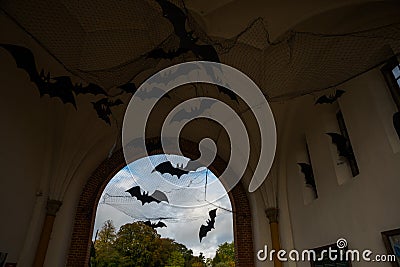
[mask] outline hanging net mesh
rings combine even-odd
[[[167,160],[166,155],[157,155],[143,158],[131,163],[116,174],[106,187],[100,200],[99,205],[108,205],[120,211],[135,220],[150,220],[152,221],[159,220],[178,223],[196,221],[203,221],[207,216],[208,210],[218,208],[218,215],[221,216],[231,214],[231,207],[229,199],[222,185],[211,171],[204,168],[180,177],[179,179],[168,174],[161,174],[157,172],[152,172],[153,166]],[[142,205],[141,201],[126,191],[135,186],[139,186],[142,194],[152,195],[155,190],[159,190],[165,194],[168,199],[168,204],[166,201],[145,203]],[[175,164],[186,164],[189,159],[179,156],[168,155],[168,159]]]
[[[132,80],[139,84],[150,75],[167,66],[196,58],[190,51],[170,59],[148,58],[148,52],[158,48],[168,51],[178,50],[180,40],[171,22],[163,16],[163,11],[158,1],[101,1],[101,3],[88,1],[66,1],[52,2],[44,1],[3,1],[1,7],[4,12],[37,40],[69,70],[85,80],[97,83],[110,90],[114,87]],[[185,21],[187,32],[193,35],[198,44],[212,45],[218,54],[221,62],[237,68],[245,73],[256,82],[270,101],[278,101],[325,89],[336,85],[368,70],[380,64],[400,51],[400,24],[395,23],[361,31],[338,34],[327,34],[293,31],[288,32],[278,40],[271,42],[263,19],[256,19],[246,28],[235,37],[228,39],[213,38],[207,35],[185,7],[182,1],[175,0],[170,2],[180,9],[186,17]]]

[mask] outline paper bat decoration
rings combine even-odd
[[[153,87],[151,90],[147,91],[143,89],[138,91],[135,95],[136,96],[140,98],[142,100],[154,98],[159,98],[160,94],[161,95],[163,96],[161,98],[165,97],[170,99],[171,98],[168,94],[164,94],[165,91],[157,87]]]
[[[29,75],[30,81],[35,84],[39,92],[40,96],[47,95],[58,98],[65,104],[70,103],[76,108],[75,98],[73,94],[70,80],[66,82],[66,79],[51,79],[49,72],[46,77],[42,68],[40,74],[36,67],[35,59],[33,53],[28,49],[24,47],[16,45],[8,44],[0,44],[0,46],[7,50],[11,54],[15,61],[18,68],[22,69]]]
[[[196,161],[190,160],[184,168],[184,170],[191,172],[191,171],[195,171],[200,168],[205,166]]]
[[[207,236],[207,233],[214,229],[216,214],[217,209],[212,209],[214,210],[209,211],[209,215],[210,219],[206,221],[206,225],[201,225],[199,232],[199,236],[200,242],[201,242],[203,238]]]
[[[175,51],[171,52],[165,52],[162,48],[157,48],[149,53],[147,56],[148,57],[163,59],[172,59],[176,57],[180,56],[190,51],[198,58],[205,61],[220,62],[219,56],[217,52],[213,46],[205,44],[203,45],[197,44],[198,38],[193,38],[193,32],[186,30],[186,26],[187,16],[181,9],[172,3],[166,0],[156,0],[162,9],[164,17],[165,17],[170,21],[174,28],[174,32],[178,37],[180,41],[179,47]],[[236,94],[230,90],[221,86],[217,86],[220,93],[223,93],[229,96],[231,100],[238,101]]]
[[[211,108],[211,107],[216,101],[217,100],[209,99],[203,99],[200,104],[199,108],[192,108],[191,111],[187,111],[184,109],[182,109],[175,114],[172,118],[170,122],[170,123],[175,122],[179,122],[186,119],[190,119],[195,118],[202,114],[207,110]]]
[[[170,161],[168,161],[158,164],[152,172],[156,171],[162,174],[168,173],[169,174],[172,176],[176,175],[178,178],[178,180],[181,176],[189,173],[189,171],[183,169],[183,166],[181,169],[178,165],[178,167],[174,167]]]
[[[160,48],[156,48],[147,54],[147,58],[162,59],[167,59],[171,60],[184,54],[190,51],[186,48],[179,48],[176,50],[167,52]]]
[[[128,83],[121,85],[116,88],[118,88],[127,93],[134,94],[137,90],[137,88],[135,84],[133,83]]]
[[[306,185],[310,187],[314,190],[315,194],[317,194],[315,181],[313,171],[311,164],[305,163],[297,163],[301,168],[301,172],[304,174]]]
[[[159,203],[162,201],[169,203],[169,201],[166,195],[162,192],[156,189],[152,195],[148,195],[148,192],[144,192],[142,195],[141,191],[140,186],[135,186],[125,191],[126,192],[128,192],[132,197],[136,197],[138,199],[137,200],[141,201],[142,205],[146,204],[144,203],[149,203],[154,202]]]
[[[315,101],[315,105],[318,104],[331,104],[333,103],[345,93],[345,91],[343,90],[336,90],[334,95],[324,95],[318,98],[316,102]]]
[[[343,135],[336,133],[327,133],[331,138],[333,144],[336,145],[338,152],[338,153],[340,157],[344,157],[348,159],[353,156],[353,154],[350,150],[348,144],[348,139],[346,139]]]
[[[97,113],[98,117],[99,118],[106,122],[107,124],[111,125],[110,116],[112,115],[111,108],[111,107],[116,106],[123,104],[123,102],[119,99],[112,101],[107,98],[104,98],[95,102],[92,102],[92,104]]]
[[[151,223],[151,222],[149,219],[148,221],[142,222],[146,225],[154,229],[156,228],[160,228],[167,227],[165,223],[160,221],[157,223]]]
[[[199,70],[200,68],[198,65],[193,63],[193,64],[178,65],[178,66],[175,71],[168,73],[168,75],[163,76],[159,74],[155,77],[157,82],[160,83],[162,83],[166,85],[171,81],[172,81],[180,77],[188,75],[191,72],[195,70]]]

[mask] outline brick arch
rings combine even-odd
[[[70,248],[68,254],[66,266],[88,266],[90,249],[97,207],[99,201],[102,193],[106,186],[116,173],[120,171],[126,164],[122,149],[115,153],[109,158],[103,161],[92,174],[85,185],[81,194],[76,211]],[[237,267],[243,267],[254,266],[253,236],[252,232],[250,207],[244,187],[240,181],[228,194],[230,199],[233,211],[233,222],[235,249],[235,258]],[[216,160],[209,168],[217,176],[224,171],[225,162],[217,156]],[[198,147],[194,143],[182,140],[181,143],[184,152],[189,151],[195,151]],[[160,154],[161,150],[156,150],[148,154],[153,155]]]

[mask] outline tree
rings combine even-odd
[[[135,223],[127,224],[123,225],[118,232],[115,242],[115,248],[119,253],[123,260],[121,266],[137,266],[150,267],[155,266],[155,262],[160,260],[152,253],[156,251],[159,245],[158,240],[159,242],[160,237],[155,230],[139,222],[140,223]]]
[[[177,250],[174,251],[173,250],[168,260],[167,265],[166,267],[184,267],[185,261],[184,257],[183,257],[182,253]]]
[[[95,240],[94,244],[95,250],[95,254],[94,265],[98,267],[106,267],[119,266],[120,261],[118,253],[114,246],[114,241],[115,243],[116,237],[115,228],[111,220],[107,220],[103,225],[98,235],[98,239]]]
[[[213,267],[220,267],[227,266],[231,267],[235,266],[235,258],[234,247],[234,243],[228,243],[226,242],[218,246],[215,257],[213,259],[212,264],[213,262]]]
[[[95,243],[93,255],[95,255],[96,260],[92,260],[93,266],[104,267],[122,266],[123,267],[159,267],[163,266],[176,267],[205,267],[205,258],[201,252],[198,257],[193,255],[193,251],[169,238],[161,238],[155,230],[141,222],[128,223],[122,226],[116,234],[112,221],[107,221],[103,226]]]

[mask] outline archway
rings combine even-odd
[[[70,248],[67,260],[67,266],[88,266],[91,241],[98,202],[104,189],[108,183],[117,172],[126,165],[122,149],[115,153],[109,158],[103,161],[91,175],[85,185],[82,192],[77,206]],[[235,247],[235,254],[236,266],[254,266],[254,259],[253,240],[251,220],[251,212],[249,202],[243,185],[240,181],[228,194],[232,205],[233,215],[233,223]],[[209,168],[215,175],[219,176],[224,171],[225,162],[217,156],[214,162]],[[197,149],[197,145],[189,141],[181,140],[182,149],[185,154],[190,155]],[[150,151],[149,155],[161,154],[163,151],[157,150]]]

